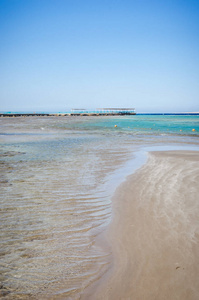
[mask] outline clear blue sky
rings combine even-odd
[[[64,111],[69,108],[128,107],[136,107],[136,111],[199,111],[199,0],[118,0],[112,1],[106,0],[0,0],[0,111]]]

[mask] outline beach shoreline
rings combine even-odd
[[[103,241],[109,244],[112,258],[108,272],[95,282],[83,292],[81,299],[134,299],[138,300],[149,299],[198,299],[199,291],[199,284],[197,279],[199,274],[199,221],[197,217],[199,212],[199,204],[197,203],[199,170],[199,151],[156,151],[150,152],[148,161],[138,170],[127,178],[118,188],[113,198],[113,219],[106,232],[101,235],[97,242],[103,246]]]

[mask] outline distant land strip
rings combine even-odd
[[[194,112],[176,113],[138,113],[132,112],[118,113],[114,113],[110,112],[112,113],[0,113],[0,117],[30,117],[34,116],[39,117],[39,116],[43,117],[56,116],[56,117],[63,116],[113,116],[132,115],[155,115],[153,116],[160,115],[199,115],[199,112]]]
[[[0,113],[0,117],[22,117],[39,116],[74,116],[108,116],[125,115],[136,115],[136,112],[132,113],[128,112],[130,113]]]

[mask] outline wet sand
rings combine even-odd
[[[84,292],[81,299],[95,299],[156,300],[168,299],[193,300],[199,299],[199,174],[199,151],[168,151],[166,152],[150,152],[147,164],[132,175],[118,188],[113,199],[113,219],[107,231],[101,238],[101,242],[105,238],[110,246],[112,254],[112,262],[109,271]]]

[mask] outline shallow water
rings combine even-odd
[[[132,168],[137,163],[135,159],[137,151],[143,147],[155,147],[163,145],[193,145],[198,146],[198,117],[172,117],[134,116],[130,117],[40,117],[0,118],[1,164],[1,201],[0,205],[1,213],[0,241],[1,269],[1,294],[7,299],[77,299],[87,285],[101,276],[109,268],[110,254],[108,247],[102,248],[95,244],[95,237],[106,228],[111,219],[111,198],[120,179],[116,178],[119,172],[125,176],[126,165],[131,161]],[[192,126],[196,131],[192,132]]]

